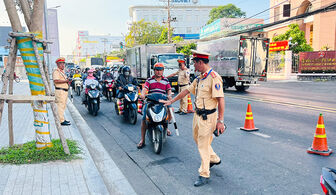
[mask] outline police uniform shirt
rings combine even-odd
[[[53,75],[53,80],[59,80],[63,81],[67,80],[67,76],[57,68],[57,69],[54,70]],[[69,87],[67,83],[54,83],[55,87],[64,89],[68,89]]]
[[[190,74],[189,69],[181,70],[180,68],[177,73],[178,73],[178,84],[181,85],[185,85],[189,84],[190,78]]]
[[[188,87],[188,91],[195,95],[195,103],[197,108],[200,109],[206,108],[205,109],[209,110],[217,108],[218,104],[218,102],[216,98],[220,97],[224,97],[223,86],[222,78],[219,75],[219,74],[214,71],[211,68],[195,79],[194,80],[192,84]]]

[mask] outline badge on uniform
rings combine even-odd
[[[218,90],[220,90],[220,84],[218,82],[216,85],[215,83],[215,88]]]

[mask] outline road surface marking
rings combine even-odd
[[[322,112],[325,112],[336,113],[336,109],[324,107],[309,105],[300,104],[296,103],[288,102],[284,102],[277,100],[269,99],[254,97],[245,97],[241,95],[229,94],[225,94],[225,96],[226,96],[234,98],[250,100],[261,102],[277,104],[278,105],[290,106],[295,107],[307,109],[314,110]]]
[[[256,132],[251,132],[252,134],[263,137],[264,138],[270,138],[271,136],[264,134]]]

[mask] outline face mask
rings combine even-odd
[[[129,72],[125,72],[125,76],[129,76],[130,73]]]
[[[105,72],[109,73],[111,71],[108,70]]]

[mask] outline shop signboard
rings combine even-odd
[[[299,73],[336,73],[336,51],[318,51],[314,52],[300,52],[299,55]]]

